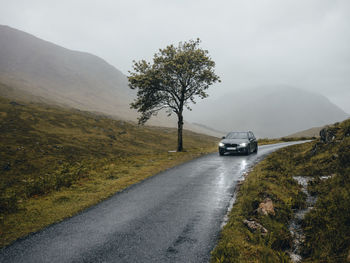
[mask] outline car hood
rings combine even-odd
[[[248,139],[225,139],[221,140],[221,143],[228,144],[238,144],[245,143],[249,143]]]

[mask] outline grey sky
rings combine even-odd
[[[231,90],[260,86],[285,84],[322,93],[350,114],[350,1],[346,0],[215,0],[172,0],[62,0],[58,1],[48,0],[0,0],[0,23],[25,31],[44,39],[74,50],[86,51],[100,56],[125,73],[131,68],[132,60],[150,59],[158,49],[172,43],[200,37],[203,41],[202,46],[208,50],[217,64],[217,71],[223,82],[210,90],[213,98],[227,93]]]

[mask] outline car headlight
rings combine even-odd
[[[219,145],[219,147],[224,147],[224,143],[221,142],[217,145]]]
[[[243,147],[247,146],[247,143],[242,143],[239,145]]]

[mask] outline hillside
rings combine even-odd
[[[272,154],[256,166],[248,175],[239,189],[236,202],[231,211],[228,224],[223,229],[219,243],[212,253],[212,262],[349,262],[350,257],[350,125],[350,119],[323,129],[320,138],[311,142],[285,148]]]
[[[70,50],[40,39],[21,31],[5,26],[0,26],[0,83],[5,84],[1,86],[0,95],[5,96],[11,95],[13,97],[18,98],[23,92],[32,95],[32,99],[36,97],[47,99],[54,102],[85,110],[104,112],[124,118],[136,117],[129,108],[129,104],[132,99],[133,95],[131,91],[127,86],[127,80],[125,75],[102,59],[91,54]],[[10,86],[12,90],[10,93],[9,88]]]
[[[321,126],[323,127],[315,127],[301,131],[294,133],[290,135],[286,136],[287,138],[292,137],[292,138],[299,137],[319,137],[319,135],[320,131],[326,126]]]
[[[51,106],[44,104],[23,102],[10,100],[0,97],[0,234],[0,247],[20,237],[73,214],[100,201],[130,185],[140,181],[160,171],[205,153],[216,150],[217,139],[184,130],[184,148],[188,151],[181,153],[167,152],[176,149],[177,142],[177,130],[172,128],[142,127],[124,121],[111,119],[103,115]]]
[[[218,99],[208,99],[197,105],[192,112],[188,114],[188,119],[212,127],[220,127],[220,130],[228,131],[235,130],[252,130],[258,137],[263,138],[267,137],[272,138],[286,136],[311,127],[315,127],[322,126],[346,119],[349,115],[321,95],[294,88],[280,86],[282,87],[265,87],[254,89],[249,89],[235,92],[224,96]]]

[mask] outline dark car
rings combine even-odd
[[[231,153],[241,153],[249,155],[251,152],[257,153],[258,149],[258,144],[254,134],[250,131],[246,132],[232,132],[228,133],[225,137],[223,137],[218,146],[219,154],[223,156],[226,152]]]

